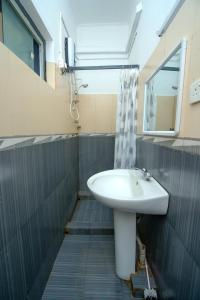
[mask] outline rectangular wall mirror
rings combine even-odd
[[[186,40],[184,39],[174,50],[168,57],[164,62],[148,80],[145,85],[144,109],[143,126],[143,133],[151,135],[163,135],[174,136],[178,134],[180,129],[181,108],[183,89],[184,73],[186,50]]]

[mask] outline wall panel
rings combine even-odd
[[[51,269],[59,248],[64,237],[64,227],[70,217],[76,202],[78,186],[78,137],[61,137],[51,141],[47,140],[40,143],[34,143],[34,138],[30,140],[26,146],[19,145],[0,150],[0,267],[0,299],[30,299],[35,300],[40,299]]]
[[[160,140],[160,142],[153,139],[145,139],[141,137],[137,141],[137,167],[141,168],[145,167],[154,177],[168,192],[170,196],[168,212],[166,216],[159,216],[143,215],[139,225],[139,229],[142,238],[147,247],[147,253],[155,274],[162,299],[188,299],[193,300],[200,298],[200,293],[198,287],[200,284],[200,241],[199,237],[200,225],[199,217],[200,213],[200,188],[199,183],[200,177],[199,173],[200,165],[200,150],[198,141],[190,141],[167,139]]]

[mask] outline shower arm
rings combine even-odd
[[[78,89],[74,90],[74,94],[77,96],[79,94],[79,90],[83,87],[83,88],[87,88],[88,86],[88,84],[83,84],[79,86]]]

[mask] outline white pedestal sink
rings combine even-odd
[[[167,213],[169,195],[154,178],[151,177],[149,181],[143,180],[142,171],[138,170],[115,169],[96,174],[89,178],[87,183],[90,190],[97,200],[114,209],[114,220],[115,242],[116,272],[119,277],[123,279],[128,280],[131,274],[135,273],[136,240],[136,213],[150,214],[163,215]]]

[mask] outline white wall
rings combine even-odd
[[[46,52],[48,62],[58,63],[60,59],[60,13],[61,11],[68,33],[62,24],[62,52],[64,49],[64,38],[69,35],[73,38],[76,44],[77,51],[89,51],[88,55],[84,55],[84,60],[77,60],[77,65],[127,64],[127,60],[122,59],[119,53],[124,51],[128,37],[128,33],[129,29],[128,25],[123,24],[91,24],[93,25],[82,24],[78,26],[75,22],[70,0],[41,0],[20,0],[41,31],[48,42]],[[119,86],[119,70],[103,71],[80,71],[77,76],[80,79],[77,84],[85,82],[90,86],[85,90],[81,90],[80,93],[101,94],[116,94]],[[92,55],[90,51],[94,52]]]
[[[156,0],[152,1],[148,0],[143,0],[143,10],[137,32],[137,36],[128,60],[123,60],[120,56],[120,51],[124,51],[128,38],[129,30],[127,27],[119,26],[119,28],[113,26],[113,28],[99,27],[89,27],[85,26],[81,27],[77,30],[77,47],[79,52],[90,51],[105,51],[103,58],[109,58],[109,50],[113,52],[113,58],[114,56],[114,51],[118,52],[118,59],[114,62],[117,64],[124,64],[128,63],[133,64],[139,64],[142,69],[155,49],[160,39],[157,35],[157,32],[170,12],[176,0]],[[89,84],[88,92],[91,93],[99,92],[104,93],[117,91],[116,87],[118,83],[119,73],[115,71],[108,73],[101,71],[102,72],[91,73],[85,72],[79,75],[83,81]],[[88,61],[90,64],[97,65],[102,63],[102,61],[97,59]],[[113,64],[112,60],[107,59],[105,64]],[[79,65],[83,65],[87,62],[83,60],[78,62]],[[94,58],[95,54],[90,53],[88,57]],[[106,36],[112,36],[112,39],[106,39],[106,44],[105,41]],[[101,79],[101,88],[98,84]],[[87,92],[87,89],[83,91],[81,92],[83,93]],[[111,30],[114,32],[110,35]],[[117,53],[114,57],[117,58]]]
[[[114,52],[121,52],[125,51],[126,46],[128,37],[129,30],[129,26],[124,24],[117,24],[113,25],[105,24],[94,24],[92,25],[82,25],[77,28],[77,52]]]
[[[80,71],[76,72],[76,76],[78,84],[79,85],[84,84],[88,84],[88,87],[85,89],[80,89],[79,93],[82,94],[118,94],[120,85],[120,70],[110,69],[112,70],[96,70]],[[83,60],[78,62],[79,67],[80,66],[87,66],[110,65],[127,64],[127,60],[113,60],[115,59],[101,60],[95,59],[93,60]]]
[[[82,71],[76,72],[76,77],[81,80],[77,80],[79,86],[84,83],[84,84],[88,84],[88,87],[84,89],[85,88],[80,88],[79,94],[117,94],[119,90],[119,85],[120,71],[118,70],[93,70],[89,71]]]
[[[86,66],[111,65],[126,64],[128,63],[127,59],[122,59],[123,55],[125,51],[126,45],[128,39],[129,27],[128,25],[120,24],[94,24],[92,25],[82,25],[77,28],[77,43],[76,47],[78,60],[77,61],[77,66]],[[119,82],[120,70],[97,70],[95,71],[81,71],[77,72],[77,76],[80,80],[79,83],[88,83],[88,88],[80,90],[80,94],[117,94],[119,89]]]
[[[175,86],[178,87],[179,73],[180,72],[166,71],[159,71],[155,77],[154,80],[154,85],[155,89],[154,91],[156,95],[163,96],[176,96],[178,92],[178,91],[172,88],[173,87]]]
[[[60,27],[60,12],[62,12],[63,18],[67,28],[70,36],[75,40],[76,38],[76,31],[74,19],[70,7],[70,0],[31,0],[36,9],[48,30],[53,40],[47,43],[47,62],[58,62],[59,54],[59,47]],[[64,32],[64,27],[63,30]]]
[[[69,34],[76,42],[77,51],[81,54],[77,56],[82,59],[77,61],[77,65],[98,65],[127,64],[128,62],[124,55],[130,28],[125,23],[95,24],[81,24],[77,28],[71,7],[71,0],[20,0],[26,2],[30,1],[34,6],[50,34],[52,39],[47,42],[47,61],[58,63],[60,46],[59,47],[60,27],[60,12],[62,12],[64,21],[68,30],[68,34],[63,27],[63,40],[65,35]],[[130,56],[129,63],[140,64],[142,68],[160,41],[156,34],[176,0],[157,0],[151,1],[147,0],[143,0],[143,10],[138,29],[138,33]],[[89,85],[88,89],[80,91],[83,93],[117,93],[119,80],[119,71],[114,70],[112,71],[84,71],[78,73],[81,82],[88,83]]]
[[[167,16],[170,12],[176,0],[152,0],[154,1],[147,0],[143,0],[143,10],[139,24],[137,32],[137,36],[132,50],[130,55],[129,62],[135,64],[139,64],[142,69],[148,60],[158,44],[159,40],[157,33],[162,25]]]

